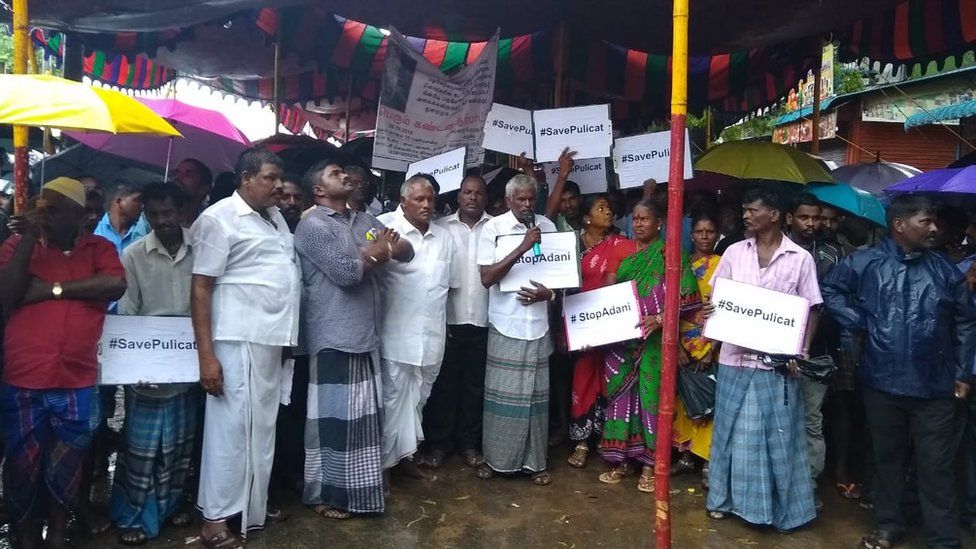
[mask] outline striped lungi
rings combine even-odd
[[[309,505],[325,505],[353,513],[380,513],[384,511],[384,493],[381,464],[383,433],[383,416],[381,378],[378,364],[370,353],[352,354],[326,348],[311,359],[307,414],[305,432],[305,480],[303,502]]]
[[[4,498],[11,523],[44,516],[51,497],[71,512],[76,508],[81,476],[81,466],[100,420],[97,388],[31,390],[3,384],[0,388],[0,425],[3,434],[5,459],[3,475]]]
[[[198,399],[196,394],[187,390],[173,396],[155,397],[141,395],[131,390],[126,390],[126,412],[123,430],[123,446],[118,456],[111,497],[110,514],[113,521],[119,528],[138,528],[150,538],[158,536],[162,524],[180,505],[186,480],[193,456],[197,417]]]
[[[768,525],[785,530],[800,527],[815,518],[813,487],[808,461],[802,395],[798,378],[787,378],[772,371],[719,365],[716,400],[709,469],[709,489],[706,505],[708,510],[732,513],[753,524]],[[787,386],[784,400],[784,382]]]
[[[548,333],[537,340],[521,340],[504,336],[490,325],[488,335],[483,432],[483,446],[485,461],[494,471],[506,473],[523,471],[538,472],[546,469],[548,434],[549,381],[548,358],[552,351],[552,344]]]

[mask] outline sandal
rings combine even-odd
[[[860,500],[862,496],[861,486],[856,483],[841,483],[836,483],[836,487],[843,498],[850,500]]]
[[[863,549],[889,549],[897,545],[898,539],[890,533],[880,530],[876,530],[869,535],[862,537],[859,547]]]
[[[462,457],[465,464],[469,467],[473,468],[477,468],[484,464],[484,459],[482,455],[476,450],[473,449],[462,452]]]
[[[532,479],[533,483],[537,486],[549,486],[552,482],[552,478],[548,471],[543,471],[532,475]]]
[[[148,537],[142,529],[135,528],[131,529],[124,529],[119,532],[119,543],[126,546],[140,546],[146,544],[148,541]]]
[[[325,505],[318,505],[313,508],[313,511],[321,517],[329,519],[342,520],[353,517],[351,513]]]
[[[171,515],[168,520],[171,526],[177,527],[184,527],[189,526],[193,524],[193,518],[191,514],[185,511],[178,511]]]
[[[431,469],[439,469],[443,464],[446,454],[442,451],[438,450],[434,450],[425,456],[418,456],[417,465]]]
[[[706,514],[708,518],[715,520],[723,520],[728,518],[728,516],[725,512],[717,511],[707,511]]]
[[[209,538],[201,536],[201,543],[208,549],[244,549],[244,543],[242,539],[226,528],[219,531]]]
[[[673,476],[694,472],[695,468],[695,464],[692,458],[688,455],[684,455],[671,466],[670,475]]]
[[[488,465],[483,463],[482,465],[478,467],[477,474],[478,478],[485,480],[493,478],[495,473]]]
[[[572,467],[580,469],[585,468],[589,452],[589,446],[584,442],[580,442],[574,449],[571,455],[568,459],[568,464]]]
[[[287,521],[290,516],[288,513],[279,508],[268,508],[266,512],[266,523],[281,523]]]
[[[637,487],[640,492],[649,493],[653,493],[655,488],[655,479],[652,468],[644,467],[638,481]]]
[[[617,484],[624,478],[633,472],[631,466],[627,464],[613,467],[608,471],[599,475],[599,481],[608,484]]]

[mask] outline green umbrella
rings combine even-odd
[[[866,219],[883,227],[887,226],[885,209],[879,199],[870,193],[845,183],[827,184],[815,183],[806,186],[804,190],[813,194],[822,202],[844,210],[852,214]]]

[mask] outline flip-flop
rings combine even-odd
[[[863,496],[860,484],[853,483],[836,483],[836,487],[843,498],[851,500],[860,500]]]
[[[324,518],[338,520],[344,520],[352,517],[351,513],[331,507],[323,505],[320,505],[313,508],[313,511],[320,516]]]
[[[125,529],[119,532],[119,543],[126,546],[140,546],[146,544],[148,541],[148,537],[143,530],[136,528],[131,529]]]
[[[468,467],[475,468],[479,467],[484,464],[484,459],[482,455],[476,450],[467,450],[462,453],[463,461]]]
[[[486,464],[482,464],[477,471],[477,475],[480,479],[487,480],[493,478],[495,475],[494,471]]]
[[[540,486],[549,486],[552,482],[552,478],[548,471],[543,471],[532,475],[532,480],[535,485]]]
[[[244,549],[244,544],[243,540],[228,529],[222,529],[209,538],[201,536],[200,542],[208,549]]]

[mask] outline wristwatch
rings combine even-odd
[[[52,292],[53,298],[57,300],[61,299],[63,293],[63,289],[60,282],[55,282],[52,287],[51,294]]]

